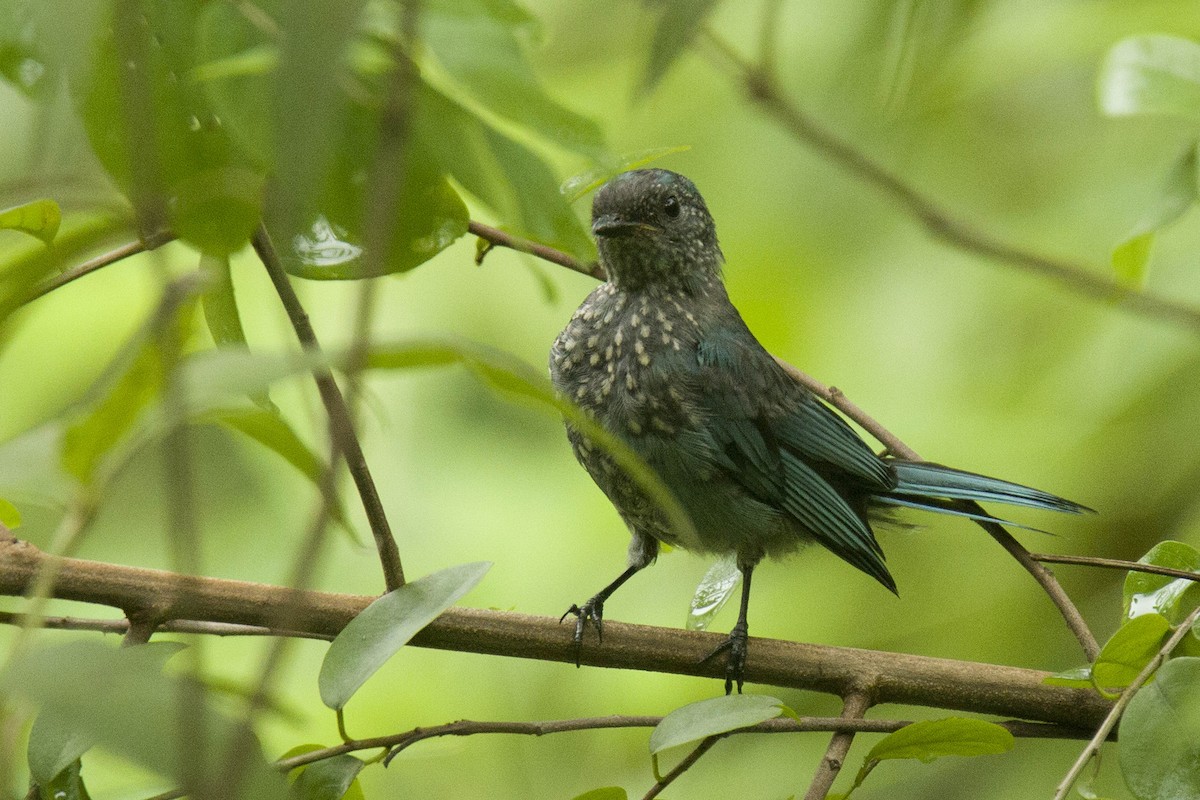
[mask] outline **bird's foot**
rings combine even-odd
[[[727,695],[731,694],[735,682],[740,695],[743,690],[745,664],[748,652],[748,627],[746,623],[739,621],[730,632],[727,638],[703,659],[702,663],[710,660],[722,653],[726,653],[725,680],[725,690]]]
[[[573,640],[575,649],[575,657],[576,666],[579,667],[584,634],[585,629],[590,621],[597,631],[598,641],[602,641],[604,599],[598,595],[593,597],[581,606],[573,604],[560,618],[560,624],[568,616],[573,614],[576,618]]]

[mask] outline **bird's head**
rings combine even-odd
[[[624,290],[656,287],[685,288],[720,275],[722,257],[713,220],[701,196],[692,182],[682,175],[662,169],[643,169],[623,173],[609,180],[595,195],[592,213],[592,230],[597,240],[601,261],[611,281]]]

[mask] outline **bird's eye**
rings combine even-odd
[[[679,216],[680,210],[680,205],[678,200],[674,195],[670,195],[663,201],[663,209],[667,216],[671,218],[675,218]]]

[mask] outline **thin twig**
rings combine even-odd
[[[1159,651],[1124,690],[1106,717],[1057,788],[1053,800],[1064,800],[1081,772],[1107,739],[1126,708],[1139,690],[1150,678],[1166,658],[1183,639],[1190,634],[1194,623],[1200,618],[1200,607],[1196,607],[1179,626]]]
[[[95,257],[71,269],[49,279],[33,290],[24,302],[30,302],[58,289],[80,278],[130,257],[144,252],[156,249],[174,240],[174,234],[165,230],[161,230],[145,238],[124,244],[110,251]]]
[[[854,737],[854,731],[838,731],[831,738],[830,742],[805,796],[805,800],[824,800],[842,767]],[[849,720],[862,718],[872,705],[869,693],[865,691],[857,691],[848,695],[844,700],[841,718]]]
[[[154,632],[219,636],[277,636],[330,641],[334,636],[309,631],[280,629],[261,626],[188,620],[159,621],[154,628]],[[39,629],[89,631],[125,635],[131,630],[129,619],[98,619],[63,616],[45,616],[33,620],[32,624]],[[0,610],[0,624],[22,626],[27,615]]]
[[[376,544],[384,574],[386,589],[391,591],[404,585],[405,580],[399,551],[356,433],[353,428],[345,399],[332,374],[326,369],[314,371],[314,377],[329,419],[331,434],[337,439],[361,499]],[[251,241],[269,275],[281,300],[302,347],[307,351],[320,352],[320,346],[307,314],[293,288],[264,226],[260,225]]]
[[[790,102],[773,76],[740,55],[725,39],[708,29],[705,37],[744,85],[747,95],[796,139],[812,147],[848,171],[892,197],[910,215],[922,224],[931,235],[959,249],[1008,264],[1053,280],[1061,286],[1091,299],[1109,303],[1147,317],[1168,321],[1200,332],[1200,309],[1177,300],[1152,294],[1105,278],[1084,265],[1047,256],[1011,245],[964,222],[921,193],[917,189],[826,129]]]
[[[549,262],[600,280],[605,280],[604,272],[598,263],[586,264],[563,252],[549,246],[518,237],[493,227],[471,220],[468,224],[468,231],[493,246],[500,246],[536,256]],[[491,247],[479,251],[476,257],[476,263],[480,264]]]
[[[704,739],[670,771],[656,782],[643,797],[643,800],[651,800],[659,796],[662,791],[692,766],[720,740],[730,734],[719,734],[717,735],[709,736]]]
[[[1030,557],[1039,562],[1087,566],[1137,572],[1160,575],[1194,581],[1200,581],[1200,573],[1170,568],[1157,565],[1109,558],[1032,553]]]

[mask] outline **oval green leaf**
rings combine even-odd
[[[1142,689],[1133,697],[1120,722],[1119,762],[1127,787],[1140,800],[1187,800],[1200,796],[1200,658],[1181,657],[1169,660],[1159,671],[1155,681]]]
[[[1130,571],[1126,577],[1123,589],[1123,609],[1125,618],[1132,618],[1148,614],[1162,614],[1171,624],[1179,624],[1200,602],[1200,586],[1196,581],[1135,571]],[[1138,561],[1143,564],[1147,564],[1200,574],[1200,551],[1182,542],[1167,540],[1157,544]]]
[[[0,212],[0,228],[18,231],[34,236],[48,245],[54,240],[61,223],[61,210],[55,201],[48,199],[39,199]]]
[[[615,786],[597,788],[576,796],[571,800],[628,800],[628,794],[623,788]]]
[[[734,694],[688,704],[671,712],[657,725],[651,735],[649,743],[651,755],[657,754],[668,748],[703,739],[709,736],[739,729],[781,716],[785,713],[785,707],[781,700],[766,695]]]
[[[4,498],[0,497],[0,523],[10,529],[18,528],[21,524],[21,515],[16,506]]]
[[[1111,48],[1099,73],[1097,89],[1099,105],[1105,113],[1114,116],[1161,114],[1200,120],[1200,44],[1185,38],[1160,34],[1132,36],[1119,42]]]
[[[45,785],[50,783],[96,743],[96,737],[84,730],[72,719],[44,710],[37,717],[30,731],[27,752],[28,763],[31,777],[39,784]]]
[[[690,630],[704,630],[733,594],[741,577],[735,558],[731,553],[717,559],[704,574],[693,595],[685,627]]]
[[[332,642],[322,664],[318,681],[322,701],[329,707],[336,710],[343,708],[360,686],[419,631],[475,586],[491,566],[491,562],[476,562],[450,567],[407,584],[377,599],[355,617]]]
[[[1002,753],[1012,749],[1015,739],[1008,730],[996,724],[977,719],[950,717],[943,719],[915,722],[884,737],[871,750],[866,757],[867,762],[894,759],[916,759],[926,763],[945,756],[972,756]]]
[[[348,792],[355,781],[358,774],[365,765],[363,761],[349,754],[342,754],[312,763],[302,768],[292,787],[292,795],[299,800],[341,800]]]
[[[1105,644],[1092,668],[1093,683],[1100,692],[1107,694],[1118,693],[1132,682],[1149,662],[1161,649],[1164,637],[1169,633],[1170,626],[1166,618],[1156,612],[1136,617],[1126,622]]]

